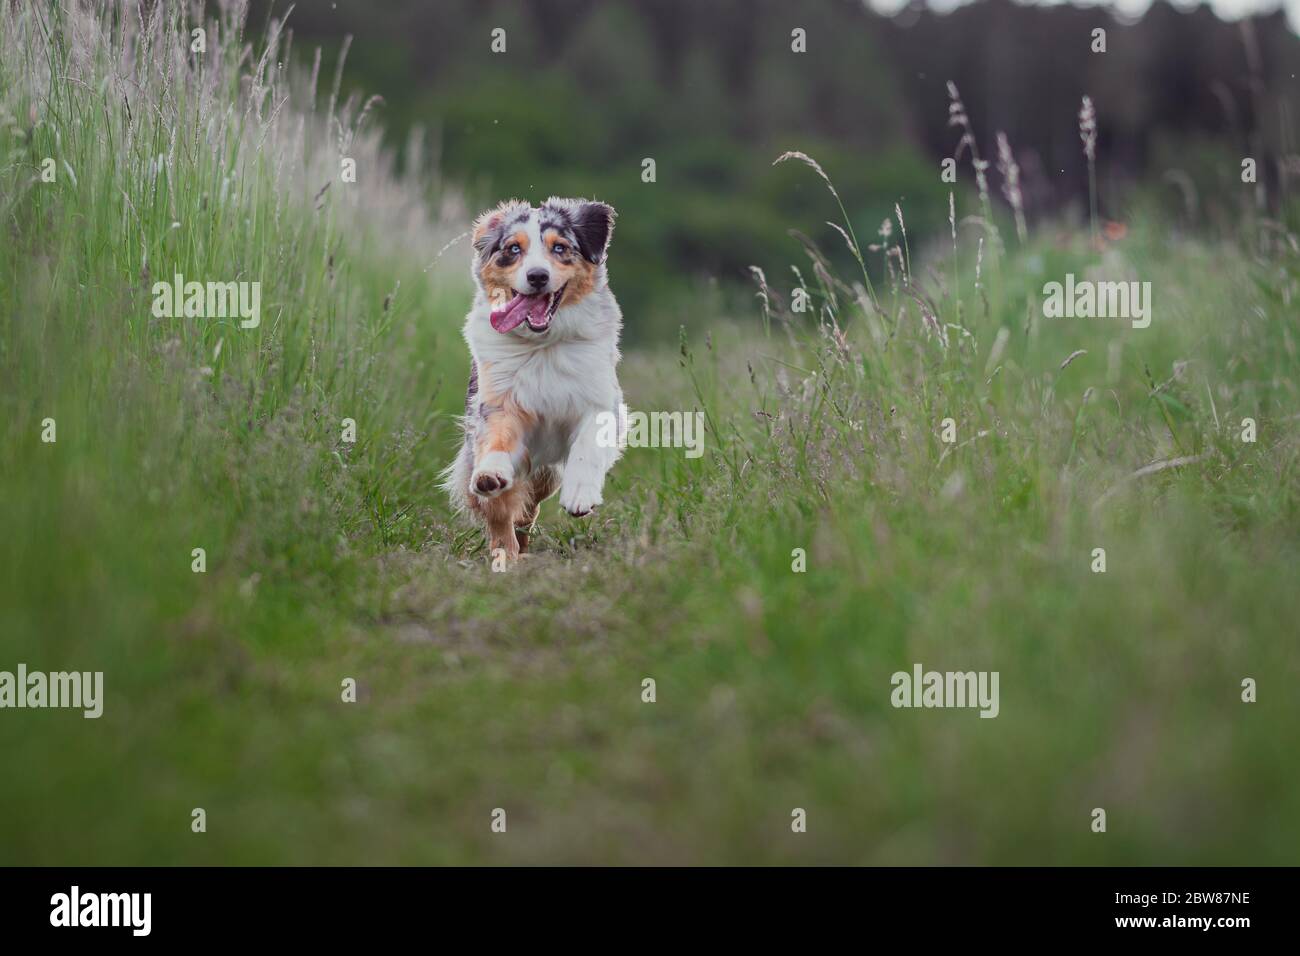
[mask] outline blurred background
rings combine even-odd
[[[1108,8],[980,0],[945,11],[881,0],[892,16],[853,0],[437,0],[320,0],[297,5],[288,18],[298,57],[322,47],[322,77],[330,77],[346,48],[343,90],[384,99],[374,108],[395,148],[416,134],[424,139],[431,183],[449,176],[479,208],[506,196],[591,195],[613,203],[623,216],[613,265],[632,340],[670,336],[709,291],[724,300],[748,281],[750,264],[783,271],[794,247],[788,231],[795,223],[835,255],[844,248],[827,225],[826,196],[798,165],[771,166],[779,152],[795,148],[815,156],[835,182],[860,235],[869,237],[900,202],[914,243],[947,233],[948,192],[973,189],[968,155],[962,159],[955,188],[940,179],[940,161],[954,153],[961,133],[949,124],[948,80],[960,90],[997,200],[1002,200],[994,136],[1004,131],[1018,161],[1029,223],[1086,214],[1088,183],[1077,120],[1082,95],[1097,106],[1100,214],[1116,221],[1143,209],[1168,215],[1173,225],[1220,230],[1241,214],[1241,159],[1258,160],[1257,204],[1276,210],[1285,200],[1294,164],[1296,75],[1300,70],[1300,43],[1281,7],[1262,12],[1255,0],[1220,0],[1217,9],[1140,3]],[[249,27],[264,29],[287,5],[255,0]],[[806,30],[807,53],[792,53],[791,30]],[[490,52],[491,31],[506,30],[506,52]],[[641,182],[645,158],[655,159],[655,184]],[[1096,28],[1105,29],[1105,53],[1092,52]]]

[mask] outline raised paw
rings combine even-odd
[[[598,482],[579,479],[562,485],[559,498],[560,505],[572,516],[579,517],[587,515],[602,502],[601,488]]]
[[[470,487],[475,494],[484,498],[492,498],[508,490],[513,482],[513,470],[508,456],[500,453],[491,453],[475,468],[470,477]]]

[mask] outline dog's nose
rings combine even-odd
[[[526,273],[526,277],[530,285],[535,289],[540,289],[548,283],[550,276],[548,271],[544,269],[531,269]]]

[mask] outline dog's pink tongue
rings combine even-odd
[[[504,308],[492,311],[490,315],[490,323],[494,330],[500,333],[506,333],[515,328],[524,321],[528,314],[528,297],[521,295],[516,295]]]
[[[529,297],[532,301],[528,304],[527,316],[531,325],[535,327],[545,326],[547,322],[546,314],[549,301],[548,296],[544,294],[540,294]]]
[[[508,333],[528,319],[533,326],[542,326],[546,323],[545,316],[549,298],[543,294],[535,295],[517,295],[502,309],[493,311],[490,315],[490,323],[498,333]]]

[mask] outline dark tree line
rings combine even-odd
[[[869,236],[899,201],[920,235],[946,230],[949,185],[939,179],[940,160],[954,151],[960,133],[949,126],[947,82],[957,84],[984,157],[996,158],[995,133],[1005,131],[1021,167],[1022,190],[1031,222],[1087,202],[1088,179],[1077,126],[1080,100],[1089,94],[1097,110],[1099,187],[1102,215],[1122,217],[1135,197],[1181,210],[1183,194],[1196,195],[1201,222],[1232,216],[1242,203],[1240,160],[1254,157],[1270,203],[1279,202],[1278,161],[1296,151],[1293,129],[1300,42],[1279,13],[1240,23],[1221,22],[1207,7],[1182,12],[1161,1],[1131,24],[1099,8],[1023,7],[1008,0],[982,0],[942,16],[915,5],[892,19],[874,14],[857,0],[314,0],[297,5],[290,19],[299,60],[314,45],[325,49],[324,77],[346,34],[353,34],[344,85],[385,98],[378,115],[397,144],[413,126],[430,129],[442,170],[482,201],[503,196],[599,195],[638,225],[619,234],[619,251],[637,261],[620,285],[628,301],[664,305],[666,288],[694,276],[746,280],[749,265],[789,263],[789,229],[796,225],[835,250],[842,244],[824,225],[828,196],[803,170],[770,162],[788,148],[813,153],[834,178],[859,229]],[[252,29],[286,4],[253,0]],[[648,188],[640,177],[647,156],[658,163],[658,184]],[[489,50],[493,28],[506,30],[506,53]],[[791,30],[806,30],[807,53],[792,52]],[[971,170],[963,162],[957,192],[972,189]],[[1097,28],[1105,29],[1105,53],[1093,51]],[[988,173],[996,198],[1000,181],[995,167]],[[1184,193],[1170,186],[1174,168]]]

